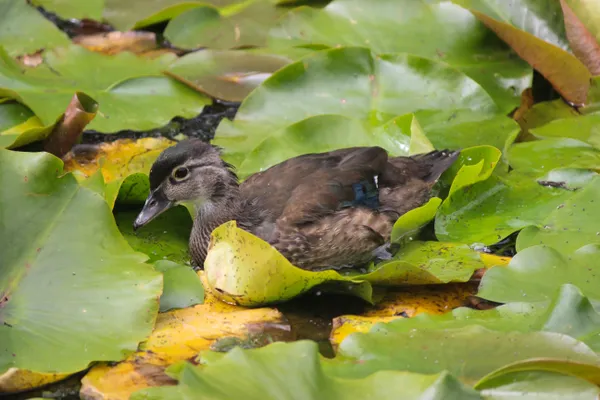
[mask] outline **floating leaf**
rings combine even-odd
[[[569,283],[578,287],[584,295],[597,302],[600,298],[596,289],[600,280],[600,276],[597,272],[599,245],[589,244],[566,256],[551,248],[543,245],[534,246],[524,249],[515,256],[507,267],[493,268],[486,272],[481,282],[478,296],[490,300],[500,302],[523,301],[535,302],[550,299],[561,285]]]
[[[154,265],[155,269],[163,273],[164,288],[160,300],[160,312],[164,312],[173,309],[180,309],[204,303],[204,289],[201,281],[197,275],[191,267],[179,264],[167,260],[157,261]]]
[[[565,26],[569,42],[574,54],[588,69],[593,76],[600,75],[600,44],[597,40],[577,16],[565,0],[560,0],[560,4],[563,10]]]
[[[131,211],[118,210],[115,214],[115,219],[120,231],[131,246],[136,250],[144,253],[149,256],[151,262],[162,260],[167,260],[182,264],[189,264],[190,258],[188,247],[189,238],[192,227],[192,220],[188,211],[182,207],[176,207],[158,216],[143,228],[137,231],[133,231],[133,222],[140,210],[129,210]]]
[[[565,254],[570,254],[586,244],[595,243],[600,244],[600,215],[594,210],[597,206],[595,202],[600,198],[600,179],[595,178],[592,182],[580,189],[557,208],[545,215],[538,225],[528,227],[521,231],[517,239],[517,251],[540,244],[546,244]]]
[[[440,208],[436,217],[435,226],[436,237],[441,240],[468,243],[481,243],[487,245],[493,244],[514,232],[531,225],[540,225],[544,218],[573,195],[572,191],[558,188],[548,187],[539,184],[536,177],[514,171],[506,176],[493,175],[486,180],[456,191],[446,199]]]
[[[558,1],[549,3],[536,0],[517,0],[509,2],[505,2],[501,0],[452,0],[452,2],[460,5],[468,9],[474,10],[497,20],[511,25],[536,37],[563,49],[568,49],[569,45],[567,40],[563,18],[560,5]]]
[[[537,357],[551,357],[582,362],[596,363],[600,361],[596,353],[583,343],[563,334],[548,332],[533,332],[501,331],[491,330],[475,324],[453,329],[419,328],[406,330],[398,323],[410,320],[396,320],[389,324],[379,324],[379,329],[366,333],[356,333],[350,336],[340,344],[338,352],[340,359],[327,363],[327,371],[333,375],[346,378],[360,378],[379,370],[404,371],[428,374],[438,373],[446,370],[467,382],[472,382],[509,363]]]
[[[208,101],[206,97],[167,77],[163,76],[161,72],[174,58],[174,54],[167,54],[152,60],[140,58],[130,53],[122,53],[112,56],[92,52],[74,45],[67,48],[63,48],[44,53],[44,63],[36,68],[24,71],[4,53],[0,52],[0,95],[16,99],[28,106],[40,119],[44,125],[51,125],[64,112],[75,91],[81,91],[93,98],[100,106],[98,115],[87,128],[103,132],[113,132],[125,129],[136,130],[147,130],[167,124],[174,116],[191,117],[197,115]]]
[[[4,0],[0,0],[0,46],[11,56],[21,55],[30,53],[47,48],[67,45],[69,41],[68,37],[34,8],[25,1]],[[25,27],[27,29],[27,33],[22,32]]]
[[[476,286],[472,283],[459,283],[461,284],[429,285],[404,287],[400,289],[387,291],[383,299],[375,305],[359,315],[345,315],[334,318],[330,339],[331,344],[336,347],[350,334],[356,332],[368,332],[376,323],[387,322],[402,318],[411,318],[423,313],[431,315],[438,315],[447,313],[453,309],[464,305],[468,297],[475,294]]]
[[[249,310],[221,303],[208,293],[204,304],[159,314],[154,331],[147,341],[142,344],[140,350],[133,354],[124,361],[113,366],[99,364],[91,369],[82,381],[81,395],[85,397],[101,395],[106,398],[121,400],[129,399],[132,393],[140,389],[154,386],[175,384],[174,380],[165,374],[164,369],[174,363],[195,357],[200,351],[209,349],[219,338],[246,338],[253,335],[263,335],[274,340],[280,338],[289,339],[291,329],[284,317],[278,310],[266,308]]]
[[[394,259],[375,266],[367,274],[357,274],[343,275],[334,270],[308,271],[293,266],[288,260],[265,241],[237,227],[234,220],[217,227],[212,233],[211,243],[204,266],[208,283],[214,291],[216,296],[225,302],[247,306],[254,306],[285,301],[306,292],[317,285],[328,284],[321,289],[351,294],[372,303],[372,291],[371,284],[390,286],[399,285],[412,285],[453,282],[463,282],[469,280],[475,270],[484,266],[477,252],[465,246],[435,242],[413,242],[401,249]]]
[[[52,127],[45,127],[37,116],[36,117],[30,109],[20,103],[9,101],[0,104],[0,147],[7,148],[18,147],[45,138],[51,131]]]
[[[394,224],[391,235],[391,242],[397,242],[406,237],[415,236],[422,227],[435,218],[435,215],[442,201],[439,197],[433,197],[425,204],[402,215]]]
[[[474,400],[481,399],[476,392],[460,383],[446,373],[430,376],[420,375],[397,371],[381,371],[362,379],[341,379],[330,375],[322,368],[316,343],[307,341],[302,341],[290,344],[275,343],[261,349],[251,350],[234,349],[226,355],[202,367],[185,364],[178,372],[179,385],[171,388],[149,389],[135,394],[131,399],[186,399],[188,393],[200,393],[213,399],[227,399],[238,398],[270,400],[300,398],[306,399],[317,398],[337,399],[358,398],[399,399],[414,400],[429,396],[434,398]]]
[[[102,13],[104,6],[104,0],[88,0],[84,1],[62,0],[31,0],[32,4],[41,6],[47,10],[55,13],[65,19],[83,19],[102,20]]]
[[[220,51],[204,50],[185,55],[170,65],[166,73],[176,79],[192,88],[216,98],[231,101],[241,102],[247,95],[274,72],[288,64],[291,60],[286,57],[240,50],[234,51]]]
[[[574,168],[591,169],[600,171],[600,150],[596,149],[590,145],[579,140],[568,138],[549,138],[549,139],[519,143],[511,147],[508,154],[508,160],[511,166],[516,170],[538,173],[543,173],[550,170],[558,168]]]
[[[157,299],[162,289],[162,277],[145,262],[146,257],[133,251],[117,230],[108,207],[100,195],[88,189],[80,187],[71,174],[58,178],[62,171],[61,160],[46,153],[22,153],[0,150],[0,166],[4,189],[1,198],[3,221],[0,239],[5,245],[2,257],[0,287],[0,344],[0,372],[12,367],[42,372],[69,373],[85,369],[90,362],[98,360],[120,360],[151,332],[158,309]],[[69,357],[60,356],[65,350]]]
[[[538,138],[553,138],[560,137],[576,139],[583,141],[600,150],[600,115],[596,114],[591,114],[573,118],[563,118],[557,119],[533,129],[529,131]]]
[[[176,142],[163,138],[145,138],[136,140],[124,139],[94,145],[76,146],[73,151],[65,156],[65,170],[69,172],[76,172],[75,176],[81,181],[88,179],[98,171],[101,171],[106,187],[103,193],[108,203],[112,208],[117,200],[122,203],[143,203],[148,195],[149,191],[148,173],[153,163],[161,152]]]
[[[287,66],[275,73],[247,97],[240,108],[233,123],[224,120],[218,127],[214,142],[225,148],[227,159],[239,167],[246,154],[256,148],[269,136],[312,116],[330,114],[337,114],[358,120],[365,126],[379,127],[397,116],[419,110],[441,110],[471,109],[492,114],[497,108],[487,93],[473,81],[461,73],[443,64],[410,55],[388,55],[376,57],[365,48],[342,48],[319,52]],[[325,141],[326,133],[320,136]],[[421,124],[426,133],[427,127]]]
[[[35,389],[53,383],[60,381],[68,377],[70,374],[41,373],[15,368],[11,368],[3,374],[0,374],[0,392],[1,394],[22,392]]]
[[[518,104],[519,95],[530,83],[530,68],[493,35],[466,10],[447,2],[438,1],[428,2],[417,2],[409,0],[380,0],[366,6],[362,0],[335,0],[322,9],[299,7],[286,14],[276,28],[271,30],[271,47],[299,45],[308,46],[325,45],[333,48],[343,46],[361,46],[368,47],[378,54],[395,53],[408,53],[448,63],[463,72],[484,87],[503,110],[508,111]]]
[[[586,103],[587,93],[590,86],[589,82],[591,75],[586,66],[574,56],[566,51],[515,27],[507,23],[499,21],[481,12],[471,10],[473,14],[515,50],[517,54],[543,75],[564,98],[573,103],[582,105]]]
[[[216,49],[226,49],[255,46],[262,46],[266,45],[269,30],[286,10],[278,8],[269,0],[247,0],[221,11],[215,7],[205,6],[193,8],[178,15],[171,20],[165,29],[164,35],[171,43],[180,48],[193,49],[204,47]]]

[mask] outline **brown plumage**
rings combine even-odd
[[[185,140],[164,151],[154,164],[150,172],[151,194],[134,225],[140,227],[172,205],[185,202],[194,203],[197,213],[190,238],[190,249],[194,263],[203,266],[212,229],[230,220],[236,220],[238,226],[266,240],[294,264],[305,269],[333,268],[366,263],[372,259],[374,251],[389,240],[393,224],[400,215],[423,204],[429,199],[431,189],[439,177],[457,158],[458,152],[437,151],[411,157],[388,158],[387,152],[379,147],[357,147],[295,157],[256,174],[239,184],[231,166],[222,161],[216,148],[198,140]]]

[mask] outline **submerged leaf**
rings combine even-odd
[[[4,244],[0,269],[0,372],[15,367],[41,372],[70,373],[85,369],[90,362],[98,360],[119,360],[150,333],[158,310],[158,298],[162,289],[162,277],[149,265],[144,263],[146,256],[133,251],[118,231],[106,202],[100,195],[88,189],[80,187],[70,173],[58,179],[62,171],[61,160],[46,153],[21,153],[0,149],[0,166],[3,189],[0,196],[2,207],[2,225],[0,241]],[[69,357],[60,356],[65,350]]]

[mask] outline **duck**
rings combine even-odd
[[[389,241],[394,222],[405,213],[426,203],[431,196],[432,188],[441,176],[456,160],[461,151],[438,150],[411,156],[390,157],[385,149],[377,146],[340,148],[332,151],[300,155],[286,160],[254,174],[240,183],[234,167],[222,159],[222,149],[209,143],[194,138],[183,140],[161,152],[151,167],[149,174],[150,192],[132,227],[137,230],[167,210],[177,205],[184,205],[193,211],[194,218],[189,240],[189,248],[193,267],[202,268],[206,258],[213,229],[233,219],[239,227],[266,241],[297,267],[308,270],[336,269],[367,265]]]

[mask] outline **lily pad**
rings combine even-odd
[[[234,349],[226,355],[202,367],[185,364],[177,373],[179,385],[171,388],[149,389],[134,394],[133,399],[186,399],[189,393],[202,393],[206,396],[215,399],[230,399],[234,398],[263,399],[325,398],[330,399],[365,398],[417,400],[426,395],[434,398],[475,400],[480,398],[476,392],[460,383],[456,379],[445,373],[427,376],[397,371],[381,371],[362,379],[342,379],[331,376],[322,368],[316,342],[302,341],[290,344],[276,343],[261,349],[251,350]],[[281,375],[282,369],[288,373]]]
[[[540,138],[555,138],[559,137],[576,139],[587,143],[600,150],[600,115],[596,114],[591,114],[573,118],[569,118],[557,119],[546,124],[530,130],[533,135]]]
[[[92,145],[75,146],[72,152],[68,153],[64,159],[66,171],[73,172],[80,182],[87,180],[99,171],[105,181],[104,195],[108,204],[113,208],[116,201],[128,204],[140,204],[144,202],[149,193],[150,187],[148,177],[149,171],[153,163],[161,152],[176,142],[163,138],[144,138],[136,140],[124,139]]]
[[[378,127],[397,116],[421,110],[442,110],[471,109],[494,114],[496,107],[489,95],[478,85],[468,77],[444,64],[410,55],[387,55],[376,57],[366,48],[342,48],[317,52],[283,68],[274,74],[248,96],[238,111],[234,122],[221,121],[213,142],[225,148],[227,159],[238,167],[247,153],[254,149],[273,133],[313,116],[328,114],[336,114],[359,120],[364,126]],[[422,126],[426,132],[428,127]]]
[[[468,243],[494,244],[514,232],[531,225],[540,225],[546,216],[572,196],[573,192],[565,189],[549,187],[541,185],[534,176],[514,171],[505,176],[493,175],[486,180],[456,191],[447,198],[440,208],[436,217],[435,226],[436,237],[441,240]]]
[[[319,115],[311,117],[291,125],[279,131],[273,132],[255,147],[252,151],[238,156],[243,158],[237,170],[240,177],[246,177],[253,173],[261,171],[287,159],[304,154],[330,151],[346,147],[379,145],[389,151],[391,156],[408,155],[412,149],[417,149],[421,152],[433,150],[432,146],[424,135],[414,115],[408,114],[394,119],[379,127],[372,129],[368,129],[358,120],[339,115]]]
[[[445,370],[455,375],[465,382],[473,382],[493,371],[509,363],[539,357],[550,357],[597,364],[600,360],[595,352],[583,343],[564,334],[548,332],[523,332],[511,331],[507,332],[491,330],[475,324],[470,324],[466,327],[451,329],[412,329],[408,331],[391,327],[367,333],[356,333],[350,336],[340,344],[338,352],[339,359],[328,363],[326,370],[332,375],[348,378],[365,377],[378,370],[405,371],[428,374],[438,373]]]
[[[560,168],[575,168],[590,169],[600,171],[600,151],[589,144],[576,139],[566,138],[551,138],[549,139],[519,143],[512,146],[508,154],[508,160],[510,164],[515,170],[528,171],[536,173],[545,173],[553,169]]]
[[[104,0],[88,0],[84,1],[62,0],[31,0],[32,4],[41,6],[48,11],[55,13],[65,19],[84,19],[101,20],[104,6]]]
[[[596,243],[600,245],[600,214],[596,212],[597,202],[600,197],[600,178],[594,177],[592,182],[580,189],[557,208],[552,210],[538,225],[528,227],[521,231],[517,239],[517,250],[519,251],[532,246],[542,244],[548,245],[565,254],[570,254],[586,244]]]
[[[435,215],[442,201],[439,197],[433,197],[424,205],[415,209],[411,210],[403,215],[395,222],[392,230],[391,239],[392,242],[398,242],[405,238],[412,240],[412,236],[416,235],[420,229],[435,218]]]
[[[133,229],[133,222],[140,210],[117,210],[115,213],[115,219],[120,231],[131,246],[137,251],[145,253],[151,262],[163,260],[167,260],[181,264],[189,264],[190,258],[188,247],[189,238],[192,227],[192,220],[188,211],[183,207],[176,207],[160,215],[143,228],[135,232]]]
[[[0,147],[4,148],[17,147],[20,145],[29,143],[42,138],[49,134],[51,129],[49,127],[45,127],[29,108],[17,102],[12,101],[0,103]]]
[[[191,87],[212,97],[224,100],[240,102],[254,89],[273,73],[291,62],[289,58],[281,56],[239,50],[235,51],[222,51],[204,50],[185,55],[170,65],[165,72],[170,76]]]
[[[600,250],[598,245],[590,244],[582,247],[570,255],[564,255],[549,247],[541,245],[530,247],[523,250],[515,256],[507,267],[493,268],[486,272],[481,282],[478,296],[490,300],[500,302],[523,301],[543,301],[551,298],[560,286],[567,283],[577,286],[581,292],[598,306],[600,297],[596,288],[600,279],[598,271],[598,257]]]
[[[514,49],[517,54],[543,75],[564,98],[573,103],[582,105],[586,103],[587,93],[590,86],[589,80],[592,76],[586,66],[573,55],[567,51],[516,27],[479,11],[471,9],[474,15],[510,46]]]
[[[53,23],[48,20],[37,10],[25,1],[0,0],[0,46],[11,56],[21,55],[35,52],[43,49],[68,45],[69,41],[67,35],[60,31]],[[27,33],[22,32],[24,27],[26,27]]]
[[[165,260],[161,260],[154,264],[155,269],[163,273],[164,288],[160,300],[160,312],[164,312],[173,309],[180,309],[204,303],[204,289],[201,280],[191,267]]]
[[[193,49],[204,47],[215,49],[226,49],[255,46],[264,46],[267,42],[269,30],[286,10],[278,7],[270,0],[247,0],[221,10],[215,7],[205,6],[193,8],[178,15],[171,20],[165,29],[164,35],[171,43],[180,48]]]
[[[412,242],[395,255],[395,259],[373,266],[368,273],[343,275],[334,270],[308,271],[295,267],[282,255],[266,242],[250,233],[236,227],[235,221],[230,221],[213,230],[211,242],[204,266],[208,283],[217,297],[226,302],[247,306],[255,306],[286,301],[322,284],[319,289],[352,294],[372,303],[372,284],[388,286],[401,285],[412,285],[468,281],[475,270],[484,267],[478,253],[463,245],[447,244],[436,242]]]
[[[569,45],[566,34],[563,18],[563,14],[559,2],[553,2],[549,3],[536,0],[518,0],[509,2],[505,2],[501,0],[452,0],[452,2],[465,8],[473,10],[486,15],[499,21],[509,24],[536,37],[563,49],[568,49]]]
[[[59,159],[46,153],[20,153],[0,149],[0,167],[4,188],[2,192],[3,228],[0,232],[0,240],[5,244],[0,276],[0,322],[0,372],[12,367],[42,372],[72,373],[86,368],[90,362],[101,360],[120,360],[151,332],[158,309],[157,299],[162,289],[162,276],[144,262],[148,257],[133,251],[118,231],[106,202],[98,193],[79,186],[71,174],[60,177],[63,165]],[[69,357],[61,356],[66,351]]]
[[[197,115],[208,102],[206,97],[167,77],[163,76],[161,72],[174,58],[174,54],[166,54],[152,60],[140,58],[130,53],[122,53],[112,56],[92,52],[78,46],[44,52],[44,63],[34,69],[23,71],[5,52],[0,52],[0,95],[18,100],[30,108],[40,119],[44,125],[53,124],[66,108],[73,95],[77,91],[84,92],[100,104],[98,115],[87,128],[103,132],[113,132],[125,129],[134,130],[147,130],[167,124],[174,116],[191,117]]]
[[[163,385],[171,385],[176,382],[165,373],[165,369],[174,363],[194,358],[200,351],[207,350],[220,339],[229,338],[247,339],[248,337],[262,335],[267,339],[280,340],[291,340],[291,327],[283,315],[274,308],[246,309],[229,305],[215,299],[208,291],[204,304],[159,314],[153,331],[148,340],[140,345],[140,349],[125,360],[115,365],[102,363],[94,366],[82,380],[81,397],[101,396],[113,399],[128,399],[137,390],[149,387]]]
[[[271,32],[271,46],[306,46],[325,45],[333,48],[343,46],[361,46],[368,47],[378,54],[393,53],[408,53],[448,63],[463,72],[484,87],[505,112],[518,105],[518,97],[530,82],[530,68],[517,57],[466,10],[444,1],[416,2],[409,0],[380,0],[367,6],[360,0],[335,0],[322,9],[300,7],[287,14]]]

